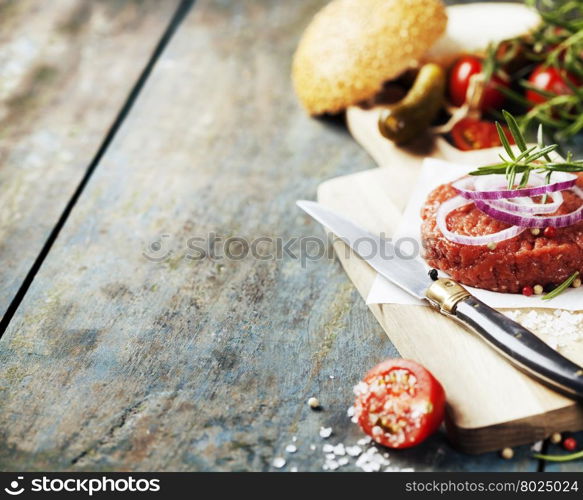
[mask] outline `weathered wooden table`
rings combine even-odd
[[[200,257],[192,245],[212,236],[283,239],[324,234],[293,206],[297,198],[314,198],[316,186],[325,179],[375,166],[340,124],[308,119],[296,103],[289,80],[290,58],[302,29],[324,0],[287,1],[269,0],[99,0],[0,0],[0,314],[0,470],[271,470],[273,457],[283,456],[300,470],[322,470],[320,426],[332,426],[331,442],[353,442],[362,436],[344,415],[351,402],[351,388],[367,368],[396,352],[334,259],[303,262],[288,255],[275,259]],[[543,467],[525,446],[508,462],[494,454],[472,457],[459,454],[439,434],[419,448],[390,454],[393,465],[421,470],[536,470]],[[321,400],[324,411],[312,412],[305,402],[313,394]],[[298,451],[292,455],[284,450],[295,435]]]

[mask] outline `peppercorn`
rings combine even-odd
[[[534,292],[533,288],[530,286],[524,286],[522,290],[522,294],[529,297],[530,296],[532,296]]]
[[[577,278],[573,281],[572,286],[573,288],[577,288],[581,287],[582,283],[582,280],[579,278]]]
[[[563,442],[563,448],[568,451],[575,451],[577,448],[577,441],[572,437],[567,437]]]
[[[535,295],[542,295],[544,291],[544,289],[542,285],[538,284],[534,286],[533,290]]]
[[[533,236],[537,236],[540,235],[540,231],[541,232],[539,228],[531,228],[530,231]]]
[[[501,457],[506,460],[509,460],[513,458],[514,456],[514,451],[512,448],[506,447],[501,452]]]
[[[549,226],[545,228],[543,235],[548,238],[553,238],[557,235],[557,231],[556,227],[550,226]]]
[[[550,438],[550,442],[553,444],[559,444],[562,440],[562,435],[559,433],[556,432],[552,434]]]
[[[308,405],[313,409],[317,409],[320,407],[320,403],[318,399],[314,397],[310,397],[308,400]]]
[[[438,273],[437,269],[433,268],[428,273],[429,276],[431,280],[436,281],[438,278]]]

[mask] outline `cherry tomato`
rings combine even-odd
[[[470,118],[464,118],[457,123],[452,129],[451,134],[454,143],[457,148],[464,151],[481,149],[500,146],[502,145],[494,122],[482,121]],[[507,138],[512,145],[514,141],[507,127],[503,126]]]
[[[558,69],[553,67],[547,67],[543,65],[538,65],[528,79],[529,83],[539,89],[559,95],[563,95],[572,94],[572,90],[567,83],[567,79],[573,84],[577,86],[581,84],[574,75],[566,74],[565,78]],[[526,98],[535,105],[546,102],[548,98],[530,89],[526,91]]]
[[[465,102],[471,76],[482,72],[482,62],[479,58],[472,56],[462,56],[454,65],[450,73],[449,80],[449,94],[451,102],[454,106],[462,106]],[[509,86],[504,80],[495,75],[488,84],[484,91],[480,108],[484,111],[491,109],[499,109],[505,101],[504,95],[495,87],[500,86]]]
[[[445,407],[445,393],[443,388],[430,372],[415,362],[401,359],[390,359],[381,363],[366,374],[363,381],[356,386],[355,416],[361,429],[378,443],[391,448],[407,448],[419,444],[438,429],[444,417]]]

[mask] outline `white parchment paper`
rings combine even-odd
[[[442,184],[453,181],[473,170],[475,166],[458,165],[434,159],[426,159],[423,165],[414,190],[405,211],[400,225],[393,238],[394,243],[404,238],[414,238],[421,249],[420,235],[421,219],[420,212],[429,193],[435,188]],[[537,296],[526,297],[520,294],[509,294],[487,291],[470,287],[466,287],[472,294],[492,307],[513,309],[522,308],[539,308],[562,309],[572,311],[583,311],[583,287],[577,289],[571,288],[552,300],[546,301]],[[393,304],[416,305],[428,305],[427,301],[419,301],[397,287],[378,274],[367,298],[367,304]],[[420,262],[429,270],[423,259],[419,258]],[[410,242],[406,248],[411,248]],[[440,276],[447,276],[444,272]]]

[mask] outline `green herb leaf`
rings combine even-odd
[[[533,457],[539,459],[547,461],[556,462],[566,462],[575,460],[583,458],[583,450],[575,453],[563,455],[553,455],[533,454]]]
[[[547,175],[547,183],[550,183],[550,173],[555,171],[572,172],[583,172],[583,161],[573,161],[572,153],[568,152],[566,161],[553,161],[550,155],[560,147],[556,144],[544,145],[543,128],[540,124],[537,135],[537,145],[528,146],[516,119],[506,110],[502,112],[514,141],[520,149],[520,154],[516,155],[500,123],[495,123],[500,140],[509,158],[499,155],[502,163],[481,167],[469,173],[472,175],[482,175],[501,174],[506,176],[507,184],[509,189],[514,186],[517,174],[523,174],[520,181],[520,187],[527,187],[532,171]],[[583,130],[583,114],[580,123]]]
[[[542,300],[550,300],[556,297],[566,290],[566,289],[570,287],[571,285],[579,275],[579,271],[576,271],[560,285],[547,294],[542,297]]]
[[[537,142],[539,149],[543,149],[544,147],[544,137],[543,124],[541,123],[538,128],[537,133]],[[551,162],[552,161],[549,155],[544,155],[545,159],[549,162]]]
[[[495,123],[500,140],[504,148],[511,159],[515,160],[515,156],[512,150],[512,148],[510,144],[502,127],[498,121],[495,122]]]
[[[497,85],[493,82],[494,86],[513,103],[523,108],[523,114],[515,119],[523,132],[533,123],[543,123],[547,128],[547,132],[559,140],[568,140],[583,130],[583,88],[575,83],[583,78],[583,0],[525,0],[527,5],[537,10],[543,22],[534,30],[527,34],[504,40],[488,47],[483,65],[483,71],[486,76],[505,72],[511,82],[520,84],[521,88],[535,93],[542,97],[541,102],[535,103],[529,101],[522,92],[514,90],[505,85]],[[570,95],[561,95],[533,86],[526,78],[537,65],[554,69],[561,74]],[[514,64],[518,59],[526,62],[517,68]]]
[[[502,113],[507,123],[511,133],[520,151],[524,152],[527,148],[526,142],[518,124],[515,118],[507,111],[503,109]]]
[[[550,153],[558,149],[558,144],[553,144],[555,145],[550,145],[545,147],[541,149],[537,152],[528,157],[527,161],[530,163],[535,161],[542,157],[543,157],[547,158],[549,153]]]

